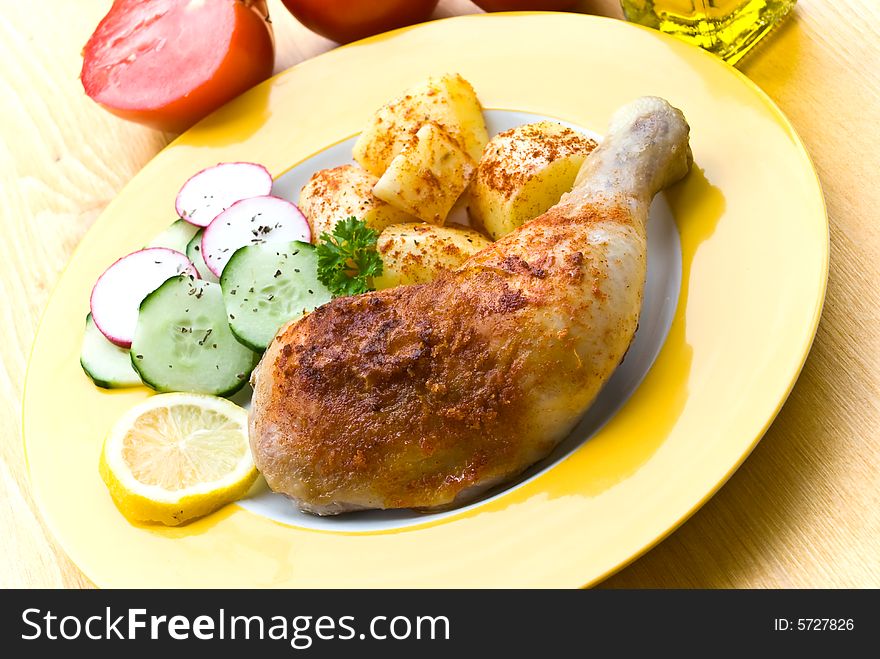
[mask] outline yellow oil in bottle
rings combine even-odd
[[[669,33],[701,47],[732,63],[736,62],[780,21],[785,17],[795,4],[797,0],[621,0],[621,5],[628,20]]]

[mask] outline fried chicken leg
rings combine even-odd
[[[488,487],[511,478],[548,454],[571,430],[625,355],[637,327],[646,272],[646,223],[650,201],[658,191],[683,177],[690,167],[689,128],[680,112],[660,98],[644,97],[616,112],[605,140],[585,161],[573,191],[545,213],[477,254],[457,270],[430,283],[336,299],[279,332],[253,376],[254,394],[249,436],[256,464],[273,490],[286,494],[302,509],[320,515],[375,508],[436,508],[459,504]]]

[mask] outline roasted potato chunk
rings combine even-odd
[[[472,158],[437,124],[429,123],[422,126],[406,147],[392,160],[388,168],[373,188],[373,194],[397,209],[432,224],[442,225],[454,204],[468,186],[477,167]]]
[[[492,243],[481,234],[460,224],[441,227],[418,223],[389,225],[379,236],[377,249],[383,261],[383,274],[372,282],[377,289],[390,288],[398,285],[424,283],[430,281],[445,271],[455,269],[471,256]]]
[[[471,189],[469,211],[472,223],[496,240],[544,212],[559,201],[563,194],[571,190],[578,172],[586,157],[597,146],[594,141],[571,129],[551,121],[543,121],[517,127],[499,134],[490,141],[480,161]]]
[[[353,149],[354,159],[366,170],[381,177],[392,161],[403,149],[423,125],[430,122],[439,126],[456,141],[461,148],[477,163],[488,140],[488,136],[481,106],[472,86],[458,74],[448,74],[438,77],[432,77],[408,90],[402,97],[387,104],[378,110],[365,128]]]
[[[416,218],[390,205],[374,196],[372,190],[378,179],[369,173],[354,165],[345,165],[323,170],[316,172],[300,192],[299,207],[305,215],[312,229],[312,241],[317,242],[322,232],[331,232],[337,223],[352,216],[365,222],[367,226],[379,232],[389,225],[415,221]]]

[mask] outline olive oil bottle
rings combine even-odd
[[[621,5],[628,20],[669,33],[701,47],[732,63],[736,62],[780,21],[785,17],[795,4],[797,0],[621,0]]]

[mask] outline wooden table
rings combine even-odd
[[[663,543],[604,584],[615,587],[880,587],[880,302],[880,128],[880,5],[874,0],[835,2],[801,0],[793,16],[739,66],[768,93],[791,119],[812,154],[824,187],[831,224],[831,272],[823,318],[809,360],[784,409],[747,462],[709,503]],[[0,411],[0,587],[86,587],[91,585],[59,548],[42,523],[29,491],[20,433],[21,397],[26,364],[36,327],[50,291],[80,238],[117,191],[173,137],[114,118],[86,99],[79,84],[80,50],[110,2],[106,0],[20,2],[0,0],[0,134],[0,180],[3,238],[0,242],[0,272],[3,284]],[[334,44],[305,30],[274,0],[270,0],[278,46],[277,71],[331,48]],[[467,0],[441,0],[437,17],[480,11]],[[619,5],[612,0],[582,1],[580,10],[620,17]]]

